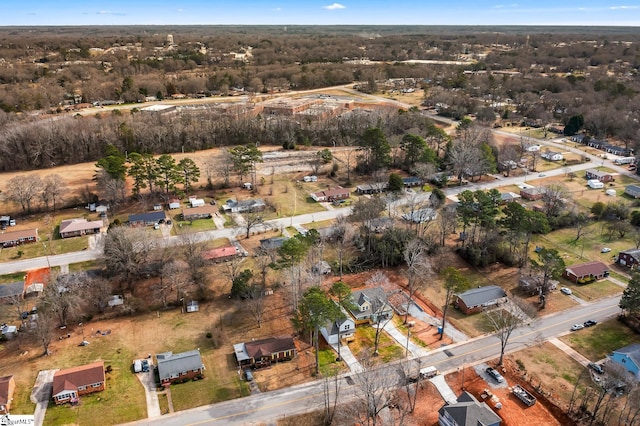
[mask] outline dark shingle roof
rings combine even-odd
[[[24,287],[24,282],[13,282],[15,283],[4,284],[0,284],[0,299],[2,298],[15,296],[22,295]]]
[[[495,285],[490,285],[488,286],[480,287],[472,289],[458,295],[458,298],[462,300],[467,307],[478,306],[507,296],[503,289]]]
[[[150,212],[139,214],[135,214],[129,215],[129,222],[142,222],[140,221],[149,222],[157,222],[162,219],[165,219],[165,213],[162,211],[153,211],[155,212]]]
[[[81,386],[86,386],[101,383],[105,381],[104,363],[102,360],[91,364],[84,365],[58,371],[54,374],[53,383],[53,396],[57,395],[63,391],[76,390]]]
[[[439,411],[441,414],[445,411],[452,417],[458,426],[478,426],[499,425],[501,422],[501,418],[491,410],[485,402],[481,403],[477,400],[469,392],[463,392],[458,398],[458,402],[454,404],[445,404]]]
[[[247,354],[252,358],[259,358],[263,356],[269,356],[272,354],[295,349],[295,345],[292,336],[280,336],[278,337],[273,337],[244,343],[245,345]]]

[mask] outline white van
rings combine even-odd
[[[427,379],[432,378],[439,374],[438,370],[434,366],[431,366],[420,369],[420,375],[422,379]]]
[[[142,370],[142,364],[141,360],[137,359],[135,359],[133,364],[134,372],[137,373],[141,372]]]

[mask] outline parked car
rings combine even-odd
[[[588,364],[588,367],[595,371],[595,372],[599,374],[603,374],[604,373],[604,369],[602,365],[591,362],[591,363]]]
[[[576,331],[580,330],[584,328],[584,325],[582,324],[574,324],[571,328],[570,330],[572,331]]]
[[[587,327],[595,326],[597,323],[597,321],[591,319],[584,322],[584,326]]]
[[[487,367],[486,369],[486,373],[499,383],[503,383],[505,381],[504,378],[498,371],[491,367]]]
[[[148,372],[150,368],[149,366],[149,362],[147,359],[143,359],[142,358],[141,363],[142,372]]]
[[[253,377],[252,372],[248,369],[244,371],[246,380],[249,381],[253,381]]]
[[[560,290],[563,294],[567,295],[571,295],[572,294],[572,290],[566,287],[562,287]]]
[[[540,246],[536,246],[534,250],[534,252],[538,253],[544,248]]]
[[[607,247],[605,247],[601,249],[601,253],[607,253],[611,252],[611,248]]]

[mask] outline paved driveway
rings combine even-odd
[[[36,426],[41,426],[44,420],[48,403],[52,396],[53,377],[57,369],[52,370],[43,370],[39,372],[30,396],[30,401],[36,404],[36,406],[34,414]]]
[[[152,364],[150,364],[150,368],[148,372],[143,372],[135,374],[144,387],[147,407],[148,418],[161,417],[161,412],[157,395],[156,389],[156,385],[154,375],[154,369]]]

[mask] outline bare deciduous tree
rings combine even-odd
[[[500,358],[497,365],[502,365],[506,348],[513,331],[527,324],[530,320],[536,316],[536,310],[522,299],[512,296],[508,302],[502,305],[489,310],[484,311],[485,316],[488,320],[496,334],[500,340],[501,344]]]
[[[363,373],[355,376],[356,385],[359,389],[358,396],[358,400],[351,406],[354,411],[355,420],[360,424],[370,426],[375,426],[382,423],[379,417],[381,411],[391,405],[394,399],[394,394],[393,390],[397,381],[397,376],[392,369],[382,368],[377,368],[368,366]]]
[[[20,176],[16,176],[10,179],[7,183],[7,189],[6,191],[9,198],[20,205],[24,213],[30,213],[32,210],[33,202],[41,190],[42,186],[42,180],[36,175],[24,175]]]
[[[46,209],[49,209],[49,204],[51,201],[54,212],[57,208],[57,204],[62,200],[62,196],[66,191],[67,185],[60,175],[56,174],[49,174],[43,178],[43,185],[41,195],[41,199]]]
[[[151,254],[155,246],[154,240],[150,238],[146,230],[139,228],[133,228],[122,226],[118,226],[111,229],[104,238],[104,245],[103,256],[108,276],[117,277],[129,287],[133,281],[144,273],[150,267]]]

